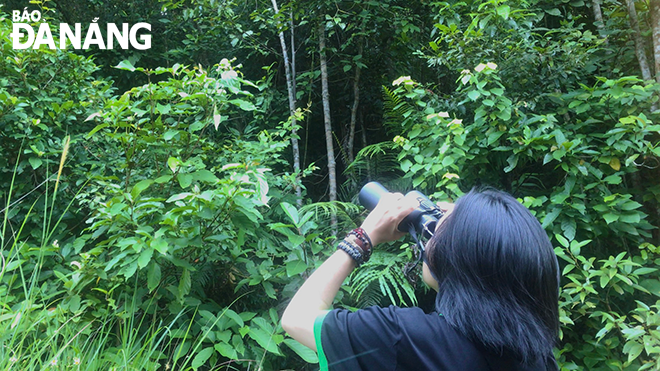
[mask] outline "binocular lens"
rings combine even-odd
[[[444,212],[440,209],[422,193],[418,191],[411,191],[406,196],[414,195],[419,202],[419,207],[414,210],[399,224],[398,229],[403,232],[409,232],[414,231],[428,239],[432,237],[438,220],[443,216]],[[361,190],[358,197],[361,204],[369,210],[373,210],[384,195],[390,192],[378,182],[368,182]]]

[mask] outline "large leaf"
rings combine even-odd
[[[248,336],[257,342],[261,347],[270,352],[276,354],[281,355],[281,353],[271,334],[268,333],[260,328],[250,327],[248,334]]]
[[[214,348],[208,347],[206,348],[205,348],[199,352],[197,354],[194,358],[191,365],[195,370],[202,366],[211,356],[214,352]]]
[[[297,354],[306,362],[315,364],[319,362],[317,353],[293,339],[288,339],[288,338],[284,340],[284,344],[285,344]]]

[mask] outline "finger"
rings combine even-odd
[[[454,204],[450,202],[445,201],[441,201],[436,204],[440,209],[445,211],[449,211],[453,210],[454,206]]]
[[[405,206],[407,207],[411,207],[416,208],[419,206],[420,202],[418,198],[415,194],[409,194],[404,197]]]
[[[376,207],[380,206],[380,208],[387,208],[394,207],[397,203],[404,196],[400,193],[390,193],[383,195],[383,196]]]

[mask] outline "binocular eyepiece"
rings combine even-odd
[[[438,222],[443,216],[446,213],[419,191],[411,191],[405,196],[413,195],[419,202],[419,206],[408,215],[404,219],[398,226],[398,231],[419,235],[427,239],[432,237]],[[361,190],[358,197],[361,204],[370,211],[374,209],[382,197],[382,196],[390,192],[378,182],[368,182]]]

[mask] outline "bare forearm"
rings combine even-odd
[[[282,326],[289,335],[303,344],[312,349],[316,350],[313,333],[313,329],[315,318],[324,311],[332,308],[333,301],[341,285],[356,266],[355,261],[344,251],[338,250],[319,267],[307,280],[294,296],[282,316]]]
[[[282,317],[282,326],[289,335],[307,347],[316,350],[316,346],[314,338],[314,323],[316,319],[322,312],[331,308],[334,299],[342,283],[356,266],[356,261],[362,261],[363,253],[368,250],[366,246],[360,247],[356,245],[353,251],[351,247],[347,247],[352,254],[356,253],[355,260],[348,253],[342,250],[347,246],[340,246],[341,250],[336,252],[315,271],[299,290],[288,305]],[[387,194],[381,198],[379,203],[361,225],[361,232],[356,230],[354,237],[360,238],[361,233],[365,235],[363,244],[373,245],[371,248],[381,242],[396,240],[404,235],[396,228],[403,218],[418,206],[418,201],[414,198],[406,199],[400,194]],[[344,239],[344,243],[357,243],[355,239],[349,240]]]

